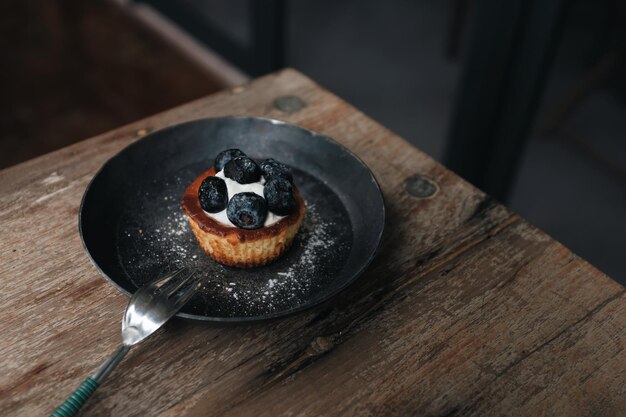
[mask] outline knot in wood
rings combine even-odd
[[[136,131],[135,133],[137,137],[142,137],[146,135],[150,132],[150,129],[144,128]]]

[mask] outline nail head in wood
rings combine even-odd
[[[405,179],[404,188],[410,195],[421,198],[428,198],[434,196],[437,192],[439,188],[437,184],[431,180],[427,178],[420,175],[414,175]]]
[[[307,106],[303,100],[296,96],[281,96],[274,100],[274,107],[284,112],[288,113],[292,113],[297,111]]]
[[[312,343],[311,342],[311,347],[316,354],[319,354],[324,353],[330,350],[334,347],[334,344],[332,340],[328,338],[324,337],[316,337]]]

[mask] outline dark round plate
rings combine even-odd
[[[89,184],[83,198],[79,216],[79,228],[84,245],[95,266],[121,291],[130,294],[140,286],[169,271],[185,266],[198,270],[204,277],[204,285],[178,315],[184,318],[213,321],[251,321],[272,318],[293,313],[315,305],[336,294],[356,279],[374,257],[383,232],[385,212],[382,194],[371,172],[356,156],[333,140],[309,130],[277,120],[247,117],[226,117],[193,121],[155,132],[133,143],[105,163]],[[307,210],[303,225],[292,246],[278,261],[267,266],[249,269],[228,268],[212,261],[199,247],[179,206],[185,188],[198,175],[212,165],[213,159],[221,150],[239,147],[250,156],[259,159],[272,157],[294,168],[294,180],[306,202]]]

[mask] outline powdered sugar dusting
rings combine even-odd
[[[334,237],[329,232],[331,225],[321,220],[316,210],[315,205],[307,204],[308,221],[304,222],[300,231],[305,237],[306,245],[302,254],[294,264],[290,265],[286,272],[277,272],[278,277],[283,277],[285,281],[294,278],[297,274],[297,272],[306,271],[310,274],[314,274],[316,267],[316,261],[322,251],[326,250],[335,244]]]

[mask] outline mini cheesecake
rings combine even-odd
[[[222,178],[229,184],[227,204],[236,206],[238,197],[255,197],[261,204],[266,204],[265,199],[249,195],[250,193],[238,193],[239,188],[246,189],[245,175],[236,169],[247,169],[242,163],[240,168],[234,161],[228,168],[217,157],[215,162],[215,166],[199,175],[185,190],[181,205],[184,212],[188,218],[190,226],[200,246],[214,260],[225,265],[244,268],[264,265],[275,260],[283,254],[292,243],[304,218],[305,212],[305,204],[298,190],[292,182],[290,172],[289,177],[295,203],[291,199],[287,214],[283,208],[274,204],[280,215],[271,212],[271,203],[266,213],[262,211],[263,219],[256,219],[257,224],[249,226],[245,223],[249,217],[240,216],[243,220],[235,217],[237,207],[229,207],[213,213],[206,211],[207,203],[201,202],[201,188],[208,177]],[[253,184],[257,194],[264,190],[268,181],[264,176]],[[275,174],[269,166],[263,171],[267,176]],[[217,207],[214,211],[220,209],[223,203],[219,197]],[[220,165],[223,169],[217,174],[215,167]],[[228,220],[233,219],[240,227]],[[214,179],[207,182],[219,182]],[[242,180],[244,184],[237,182]],[[243,196],[237,194],[249,194]]]

